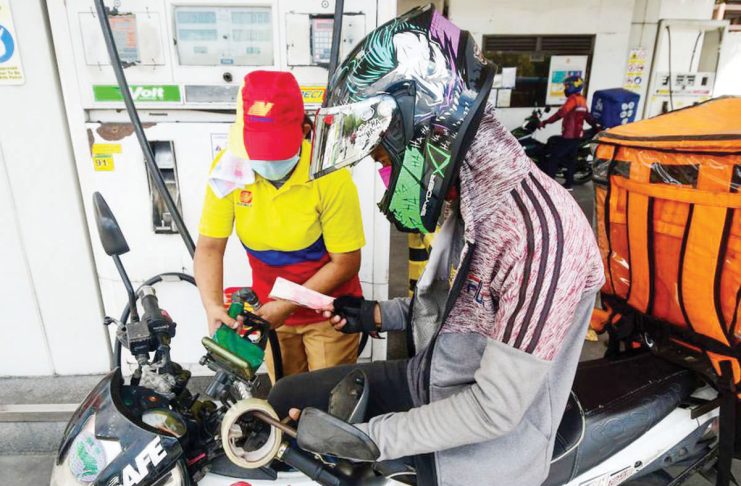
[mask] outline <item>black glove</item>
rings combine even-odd
[[[334,300],[333,305],[335,313],[348,321],[340,331],[347,334],[363,332],[374,333],[378,331],[374,318],[375,307],[378,302],[371,300],[366,300],[361,297],[349,296],[342,296]]]

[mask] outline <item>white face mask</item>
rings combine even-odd
[[[294,169],[298,162],[301,154],[295,154],[297,155],[284,160],[268,161],[254,160],[250,160],[252,170],[264,178],[271,181],[278,181],[283,179]]]

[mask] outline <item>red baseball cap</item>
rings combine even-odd
[[[303,129],[304,107],[301,91],[295,78],[291,73],[271,71],[253,71],[245,76],[238,100],[241,108],[237,110],[237,123],[243,123],[242,136],[247,155],[254,160],[284,160],[298,153],[304,137]]]

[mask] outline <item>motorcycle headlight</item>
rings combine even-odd
[[[145,411],[142,417],[142,422],[154,428],[178,438],[182,438],[187,432],[187,427],[180,417],[167,409],[153,409]]]
[[[95,415],[88,419],[80,432],[72,443],[63,461],[53,466],[50,486],[72,486],[91,484],[108,464],[121,453],[121,446],[117,441],[103,440],[95,438]]]

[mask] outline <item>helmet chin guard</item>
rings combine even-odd
[[[364,141],[366,147],[381,145],[392,159],[392,171],[389,186],[379,206],[390,221],[403,231],[434,232],[447,193],[456,179],[461,163],[477,129],[492,85],[495,67],[484,59],[470,33],[459,29],[431,6],[416,8],[372,31],[348,56],[333,75],[329,85],[327,106],[319,112],[354,105],[365,100],[392,99],[394,110],[383,130],[373,130],[379,141]],[[312,164],[318,177],[322,168],[347,165],[359,161],[337,160],[337,151],[326,144],[326,148],[314,148]]]

